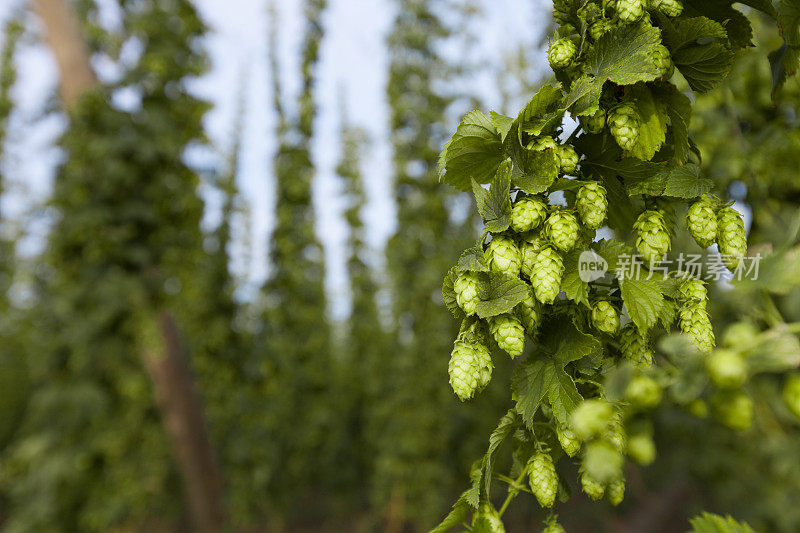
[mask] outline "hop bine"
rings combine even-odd
[[[607,122],[611,132],[618,145],[624,150],[631,150],[635,145],[638,139],[639,133],[640,120],[637,108],[633,103],[627,102],[623,102],[610,110],[607,118]]]
[[[634,223],[633,228],[637,232],[636,245],[637,250],[649,264],[659,263],[665,254],[671,249],[671,239],[665,218],[660,210],[651,209],[643,211]]]
[[[653,365],[654,355],[652,351],[649,347],[647,341],[640,333],[632,322],[623,328],[619,335],[620,350],[624,359],[630,362],[635,368],[647,368]]]
[[[530,279],[536,299],[543,304],[552,304],[560,291],[560,287],[564,270],[563,260],[557,251],[549,245],[541,249],[536,255],[532,271],[532,275]]]
[[[550,455],[542,452],[537,452],[531,459],[528,464],[528,468],[529,482],[533,493],[542,507],[551,507],[554,505],[558,487],[558,479],[554,464]]]
[[[491,270],[508,274],[512,276],[518,276],[521,269],[521,257],[519,249],[515,242],[510,238],[499,235],[494,235],[487,248],[485,253],[488,264]]]
[[[551,214],[545,221],[544,228],[544,232],[548,240],[557,248],[562,251],[567,252],[573,248],[577,242],[579,234],[579,227],[578,222],[574,214],[565,210],[559,209]]]
[[[720,253],[727,267],[731,270],[736,270],[747,250],[747,243],[743,220],[740,214],[729,205],[718,212],[717,241]]]
[[[718,228],[718,223],[713,199],[707,196],[703,196],[692,204],[689,208],[687,216],[687,225],[690,233],[693,238],[701,248],[708,248],[716,240]]]
[[[490,330],[495,340],[500,348],[505,351],[513,358],[522,354],[524,349],[524,329],[522,324],[518,318],[508,312],[488,319]]]
[[[568,67],[572,64],[577,52],[577,48],[574,42],[568,38],[562,38],[550,43],[547,54],[548,60],[551,66],[555,69],[560,69]]]
[[[608,206],[606,189],[598,182],[589,182],[579,188],[576,197],[576,207],[580,217],[585,226],[589,229],[596,229],[600,227],[606,219]]]

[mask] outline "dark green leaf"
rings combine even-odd
[[[495,178],[492,182],[488,192],[475,181],[472,182],[473,192],[477,202],[478,211],[484,223],[484,230],[489,232],[498,233],[504,231],[509,227],[511,219],[511,203],[510,199],[511,171],[512,165],[509,159],[500,164]]]
[[[454,283],[458,273],[457,267],[452,267],[448,272],[443,281],[442,294],[444,302],[455,318],[460,318],[463,316],[463,312],[458,305],[454,289]]]
[[[488,183],[495,175],[498,166],[503,159],[501,137],[490,120],[479,111],[472,111],[463,118],[456,131],[443,152],[444,163],[439,166],[445,170],[441,180],[463,191],[469,191],[473,180],[479,183]]]
[[[639,330],[643,334],[647,333],[655,324],[664,301],[660,288],[658,279],[641,279],[625,278],[619,280],[622,298],[631,318]]]
[[[477,313],[479,317],[484,318],[509,312],[519,303],[527,297],[528,293],[528,288],[527,284],[518,278],[509,276],[502,274],[493,272],[488,275],[488,281],[481,288],[480,294],[481,300],[477,305]]]

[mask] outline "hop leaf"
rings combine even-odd
[[[547,204],[543,199],[536,197],[525,196],[518,199],[513,206],[511,216],[511,226],[514,231],[518,233],[524,233],[532,230],[539,226],[544,220],[547,214]]]
[[[591,317],[592,323],[597,330],[615,336],[618,331],[620,324],[619,314],[612,304],[606,301],[602,300],[593,305]]]
[[[576,197],[576,207],[580,217],[585,226],[590,229],[597,229],[602,225],[606,218],[608,205],[606,189],[598,182],[593,182],[585,183],[578,191]]]
[[[536,299],[543,304],[552,304],[560,291],[560,287],[564,269],[563,259],[554,248],[547,246],[539,251],[536,255],[532,271],[531,282]]]
[[[785,404],[790,411],[800,420],[800,374],[794,373],[787,376],[782,389],[782,396]]]
[[[681,307],[679,314],[679,326],[682,332],[688,335],[701,352],[709,352],[714,349],[715,339],[710,319],[705,307],[704,303],[696,302],[689,302]]]
[[[635,145],[639,135],[640,119],[636,106],[630,102],[624,102],[611,109],[608,113],[607,123],[613,136],[620,147],[624,150],[631,150]]]
[[[489,351],[483,344],[466,342],[458,339],[454,344],[448,368],[451,386],[458,397],[463,401],[467,400],[473,397],[477,390],[482,390],[487,385],[491,377],[493,367]]]
[[[644,0],[618,0],[616,6],[617,14],[621,22],[625,24],[629,24],[638,21],[644,14],[645,9]]]
[[[734,389],[740,387],[747,381],[748,375],[748,371],[746,362],[740,354],[734,351],[726,349],[717,349],[704,361],[708,372],[710,380],[715,386],[725,389]]]
[[[671,248],[671,240],[667,224],[661,210],[646,210],[642,212],[634,223],[634,229],[637,233],[636,244],[637,251],[641,254],[646,261],[651,264],[659,262],[663,257]]]
[[[519,249],[514,241],[510,238],[499,235],[494,235],[486,250],[486,260],[491,270],[508,274],[512,276],[518,276],[521,268],[521,257]]]
[[[579,226],[575,215],[568,211],[559,209],[551,214],[545,221],[544,230],[546,236],[551,243],[557,248],[562,251],[567,252],[574,248],[579,236]]]
[[[630,362],[635,368],[647,368],[653,365],[654,355],[648,344],[647,340],[644,338],[634,324],[629,324],[622,329],[619,336],[620,346],[620,350],[624,359]]]
[[[480,285],[480,277],[478,273],[468,271],[460,272],[454,283],[454,289],[456,296],[456,300],[459,306],[468,316],[475,314],[477,305],[480,300],[478,293]]]
[[[690,234],[701,248],[708,248],[715,240],[717,236],[718,225],[714,207],[714,202],[709,196],[703,196],[692,204],[688,210],[687,219],[687,224]]]
[[[642,410],[649,410],[657,407],[661,400],[663,391],[660,385],[652,378],[644,375],[634,376],[625,389],[625,399],[635,408]]]
[[[733,392],[720,392],[712,398],[712,410],[716,419],[725,426],[737,431],[746,431],[752,424],[754,413],[754,407],[752,399],[742,391],[735,391]]]
[[[722,258],[728,268],[732,270],[736,269],[747,250],[747,243],[743,220],[740,214],[729,205],[718,212],[717,241]]]
[[[500,348],[505,351],[513,358],[521,355],[524,349],[524,328],[520,321],[513,314],[505,313],[488,319],[490,330],[495,340]]]
[[[542,452],[538,452],[529,460],[528,468],[529,482],[533,493],[542,507],[551,507],[554,505],[558,487],[558,479],[554,463],[550,455]]]
[[[562,38],[550,43],[547,54],[548,60],[553,69],[560,69],[568,67],[572,64],[574,58],[577,52],[577,48],[573,41],[568,38]]]
[[[560,171],[565,174],[574,175],[580,158],[574,148],[571,145],[565,144],[563,145],[558,145],[556,149],[556,154],[560,163]]]
[[[556,428],[557,437],[560,444],[565,453],[570,457],[572,457],[577,454],[581,447],[581,443],[574,431],[557,423]]]
[[[639,433],[629,437],[626,450],[629,457],[634,461],[642,465],[649,465],[655,460],[656,454],[656,448],[651,436],[644,433]]]

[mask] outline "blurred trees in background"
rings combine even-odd
[[[111,82],[88,89],[65,111],[70,123],[60,141],[63,156],[49,203],[56,215],[43,252],[24,274],[15,269],[13,232],[0,232],[0,519],[4,531],[185,530],[190,527],[216,530],[218,521],[235,530],[423,531],[435,523],[455,498],[492,423],[510,406],[490,389],[477,409],[463,410],[447,384],[446,369],[455,326],[440,298],[441,280],[459,252],[479,235],[473,217],[457,216],[460,199],[436,180],[438,154],[448,135],[454,98],[444,91],[453,72],[441,50],[451,36],[445,0],[399,0],[388,41],[390,65],[387,93],[397,227],[386,248],[386,272],[377,271],[366,236],[364,155],[371,148],[367,136],[342,110],[338,175],[344,190],[349,236],[345,251],[352,312],[342,324],[330,319],[324,284],[324,250],[316,235],[312,193],[318,63],[327,1],[307,0],[299,66],[300,91],[290,103],[282,92],[277,51],[277,18],[273,11],[269,55],[277,147],[272,163],[277,202],[268,281],[250,302],[235,297],[237,282],[230,270],[233,222],[242,205],[236,182],[246,108],[240,104],[225,167],[209,179],[223,199],[219,225],[207,231],[200,226],[205,206],[198,192],[199,176],[183,159],[188,146],[207,143],[201,125],[208,105],[187,90],[187,82],[208,70],[201,38],[207,33],[190,0],[118,1],[122,24],[112,32],[98,23],[97,5],[91,0],[71,2],[80,17],[85,44],[93,54],[115,60],[124,42],[140,41],[142,53]],[[771,75],[763,50],[777,47],[774,27],[756,25],[759,48],[740,61],[723,90],[698,100],[693,133],[705,154],[704,171],[753,212],[750,246],[782,250],[786,257],[780,293],[750,310],[748,287],[716,291],[715,329],[742,318],[767,324],[771,312],[788,321],[800,320],[800,273],[796,268],[800,153],[797,80],[782,87],[777,107],[770,101]],[[797,531],[800,515],[790,500],[800,492],[800,434],[769,432],[767,442],[755,443],[706,426],[689,426],[679,414],[667,413],[656,432],[668,452],[632,491],[636,499],[660,502],[681,518],[697,510],[680,498],[666,501],[674,488],[697,494],[714,510],[734,513],[769,531]],[[9,92],[15,81],[15,46],[24,33],[23,13],[4,27],[0,60],[0,155],[13,105]],[[174,415],[209,443],[223,480],[218,494],[213,464],[192,474],[193,457],[205,462],[202,445],[187,451],[175,430]],[[186,359],[193,372],[172,374],[194,382],[163,381],[155,367]],[[523,531],[538,520],[537,509],[521,509],[510,515],[511,531]],[[203,410],[190,400],[175,411],[164,394],[178,390],[197,391]],[[613,527],[614,518],[589,509],[576,528]],[[124,109],[112,104],[114,91],[125,88],[137,94],[136,104]],[[14,281],[31,294],[24,304],[11,298]],[[496,368],[495,383],[503,382],[512,365],[507,361]],[[530,80],[536,73],[515,71],[504,76]],[[202,414],[201,427],[185,418]],[[6,177],[0,174],[0,193],[7,189]]]

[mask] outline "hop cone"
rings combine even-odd
[[[458,397],[463,401],[473,398],[475,392],[486,385],[491,376],[492,367],[491,358],[487,348],[479,343],[469,343],[458,339],[454,345],[448,367],[451,386]],[[486,375],[488,370],[488,378]]]
[[[692,204],[689,208],[687,216],[687,225],[690,233],[694,239],[701,248],[708,248],[715,241],[717,234],[718,224],[713,201],[710,197],[703,196]]]
[[[639,215],[633,226],[637,233],[636,244],[637,251],[641,254],[646,261],[651,264],[659,262],[663,257],[671,248],[671,240],[665,219],[660,210],[646,210]]]
[[[669,17],[675,17],[680,16],[683,10],[683,4],[678,0],[654,0],[652,3],[654,4],[653,7],[659,10],[665,15]]]
[[[794,373],[787,376],[782,389],[782,397],[787,408],[800,420],[800,374]]]
[[[565,144],[563,145],[558,145],[556,151],[560,164],[560,171],[565,174],[574,175],[580,158],[574,148],[571,145]]]
[[[559,423],[556,428],[557,437],[562,448],[569,457],[572,457],[580,451],[581,443],[574,431],[567,427],[562,427]]]
[[[736,431],[746,431],[752,424],[754,413],[754,407],[752,399],[745,393],[741,391],[719,393],[712,398],[712,405],[715,418],[724,425]]]
[[[603,35],[611,30],[614,26],[612,22],[608,20],[600,18],[592,24],[589,28],[589,32],[592,39],[596,41],[600,39]]]
[[[512,239],[499,235],[495,235],[487,247],[485,255],[490,268],[494,271],[502,272],[514,276],[518,276],[521,268],[521,255],[518,247]]]
[[[623,358],[631,363],[638,368],[646,368],[652,366],[654,355],[645,338],[642,337],[635,325],[631,323],[621,330],[619,338],[620,348]]]
[[[611,109],[608,114],[607,122],[611,132],[619,146],[625,150],[631,150],[635,145],[638,138],[640,121],[637,109],[633,103],[626,102],[618,105]]]
[[[580,478],[582,489],[589,497],[596,501],[603,498],[605,490],[604,485],[593,479],[585,472],[582,472]]]
[[[536,333],[538,326],[541,321],[541,316],[539,306],[540,305],[535,299],[531,293],[527,297],[515,307],[517,314],[527,333],[532,336]]]
[[[760,332],[752,323],[744,322],[738,322],[729,326],[724,333],[722,341],[725,346],[736,348],[746,348],[752,345]]]
[[[627,453],[630,458],[641,465],[649,465],[655,460],[656,452],[655,444],[650,436],[644,433],[632,435],[628,440],[627,447]]]
[[[616,411],[612,417],[612,421],[608,430],[603,437],[608,442],[620,453],[624,452],[626,445],[626,436],[620,411]]]
[[[538,452],[530,461],[528,466],[529,482],[533,493],[542,507],[551,507],[554,505],[558,487],[558,479],[553,461],[549,454]]]
[[[460,272],[454,283],[454,290],[456,295],[456,299],[459,306],[468,316],[475,314],[477,305],[480,300],[478,293],[480,283],[480,279],[477,273],[467,271],[467,272]]]
[[[690,301],[705,302],[707,298],[707,290],[703,281],[695,278],[690,278],[681,283],[679,290],[683,301]]]
[[[741,387],[747,381],[748,375],[748,368],[746,362],[742,356],[735,351],[724,349],[718,349],[713,352],[705,361],[706,368],[712,383],[719,388],[726,389],[733,389]]]
[[[668,49],[664,45],[660,44],[656,46],[653,52],[652,57],[653,62],[658,69],[659,75],[665,79],[671,78],[674,70],[674,65]]]
[[[522,354],[524,347],[524,329],[520,321],[513,314],[505,313],[500,315],[488,318],[491,333],[500,348],[505,351],[513,358]]]
[[[730,270],[735,270],[747,250],[747,244],[743,220],[740,214],[729,205],[718,212],[717,241],[720,253],[726,265]]]
[[[544,245],[541,239],[537,237],[531,237],[521,243],[520,250],[522,259],[521,272],[530,279],[532,279],[533,271],[537,255],[539,251]]]
[[[546,210],[547,206],[543,199],[536,197],[526,197],[521,198],[516,201],[512,209],[511,218],[511,226],[514,231],[518,233],[523,233],[531,230],[539,226],[544,220],[547,214]]]
[[[547,149],[551,149],[555,151],[558,145],[552,137],[548,136],[541,136],[534,139],[528,143],[527,148],[536,151],[543,151]]]
[[[635,408],[642,410],[650,410],[658,406],[662,397],[662,388],[655,380],[647,376],[640,375],[634,377],[627,386],[625,392],[625,399]]]
[[[546,236],[555,247],[562,251],[567,252],[574,248],[579,236],[579,226],[575,215],[568,211],[562,210],[554,211],[545,221],[544,230]]]
[[[616,8],[618,17],[619,17],[620,21],[626,24],[632,23],[638,21],[644,14],[645,9],[644,0],[618,0]]]
[[[590,399],[583,402],[575,408],[570,416],[570,427],[580,439],[586,441],[605,432],[613,421],[614,413],[613,407],[607,401],[599,399]]]
[[[700,351],[708,353],[714,348],[715,342],[715,338],[709,316],[703,303],[693,302],[683,305],[679,312],[679,326],[682,332],[690,336],[694,343]]]
[[[552,517],[547,523],[545,527],[542,531],[542,533],[566,533],[565,529],[556,521],[555,517]]]
[[[571,65],[577,52],[577,48],[573,41],[567,38],[562,38],[550,43],[547,54],[548,60],[551,66],[555,69],[560,69],[565,68]]]
[[[546,246],[537,253],[533,268],[532,275],[530,279],[536,299],[543,304],[552,304],[560,291],[560,287],[564,269],[563,260],[559,254],[553,247]]]
[[[606,492],[606,497],[609,502],[614,506],[618,505],[623,501],[624,497],[625,487],[625,483],[623,479],[615,480],[608,484]]]
[[[483,502],[473,517],[472,528],[472,533],[505,533],[503,522],[496,510],[487,502]]]
[[[607,115],[604,109],[600,108],[594,115],[584,117],[580,117],[581,124],[583,128],[587,133],[596,134],[601,133],[605,127]]]
[[[591,317],[592,323],[597,330],[612,335],[616,335],[620,324],[619,314],[610,302],[602,300],[593,305]]]
[[[590,229],[596,229],[600,227],[606,219],[608,204],[606,190],[600,183],[595,181],[584,184],[578,191],[576,197],[576,207],[580,217],[586,227]]]

